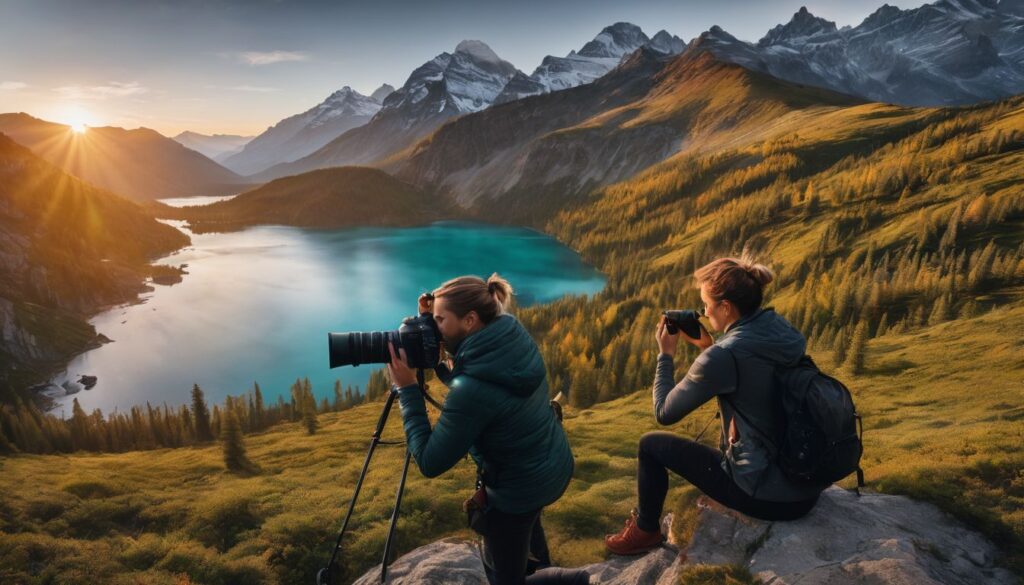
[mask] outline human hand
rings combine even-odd
[[[391,357],[391,361],[387,364],[387,368],[390,380],[395,387],[400,388],[417,383],[415,372],[409,367],[405,353],[404,348],[399,348],[397,356],[393,344],[389,342],[388,346]]]
[[[419,296],[418,302],[418,313],[432,312],[433,308],[434,296],[430,293],[424,293]]]
[[[700,337],[696,339],[691,337],[681,330],[680,331],[680,336],[688,342],[702,350],[702,351],[714,344],[714,340],[704,326],[698,322],[700,329]]]
[[[677,347],[680,333],[673,334],[668,332],[667,327],[667,319],[663,314],[656,329],[656,339],[661,353],[673,356]]]

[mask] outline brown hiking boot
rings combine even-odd
[[[664,537],[660,531],[648,532],[643,530],[636,525],[637,514],[635,508],[624,524],[624,528],[617,534],[606,535],[605,540],[606,546],[609,551],[618,555],[635,555],[647,552],[659,546],[664,541]]]

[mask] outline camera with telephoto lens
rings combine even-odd
[[[391,358],[387,343],[393,344],[397,355],[399,348],[404,348],[409,366],[414,369],[432,369],[439,363],[442,335],[431,313],[422,313],[417,316],[411,316],[404,319],[399,329],[391,331],[328,333],[330,368],[348,365],[357,365],[373,363],[391,363]]]
[[[669,310],[662,313],[666,319],[666,328],[669,333],[675,335],[680,329],[688,336],[693,339],[699,339],[701,335],[702,326],[699,321],[700,313],[692,310]]]

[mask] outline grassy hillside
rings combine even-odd
[[[259,475],[237,476],[224,471],[219,447],[170,449],[113,455],[19,456],[0,459],[0,579],[7,583],[37,582],[180,583],[183,574],[196,583],[310,583],[318,567],[325,562],[382,404],[373,402],[342,413],[321,415],[322,430],[310,437],[300,423],[286,424],[246,439],[250,458],[263,469]],[[1024,329],[1024,305],[999,309],[968,321],[947,323],[868,342],[867,362],[870,374],[849,379],[858,405],[867,418],[865,469],[871,487],[934,501],[996,539],[1019,562],[1024,486],[1020,474],[1024,459],[1018,447],[1024,437],[1024,408],[1019,385],[1024,370],[1020,340],[1008,341],[1004,332]],[[603,558],[603,534],[617,529],[635,502],[635,447],[641,433],[655,428],[648,391],[642,391],[587,409],[568,408],[566,424],[577,461],[577,473],[566,495],[543,516],[556,561],[575,566]],[[411,472],[398,533],[399,553],[447,534],[468,535],[459,505],[473,484],[473,465],[467,461],[432,481]],[[402,456],[401,447],[379,447],[343,556],[351,576],[379,561]],[[707,406],[671,430],[693,437],[713,413]],[[667,509],[688,506],[689,490],[676,478]],[[385,433],[393,439],[401,434],[397,407]],[[958,348],[967,367],[947,358],[950,346]],[[828,352],[813,353],[820,360],[828,360]]]
[[[402,156],[379,164],[405,179],[449,193],[462,204],[477,209],[483,217],[511,223],[530,223],[542,227],[555,210],[600,186],[628,178],[678,152],[713,151],[737,141],[749,142],[789,126],[797,118],[811,119],[841,108],[862,104],[863,100],[829,91],[778,80],[720,60],[701,47],[694,47],[672,58],[641,49],[608,74],[593,83],[498,105],[447,123]]]

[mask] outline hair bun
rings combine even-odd
[[[507,308],[513,292],[512,288],[507,281],[496,273],[493,273],[486,281],[488,292],[494,297],[502,312]]]
[[[765,266],[761,264],[753,264],[745,266],[745,269],[748,274],[753,280],[763,287],[773,281],[773,273]]]

